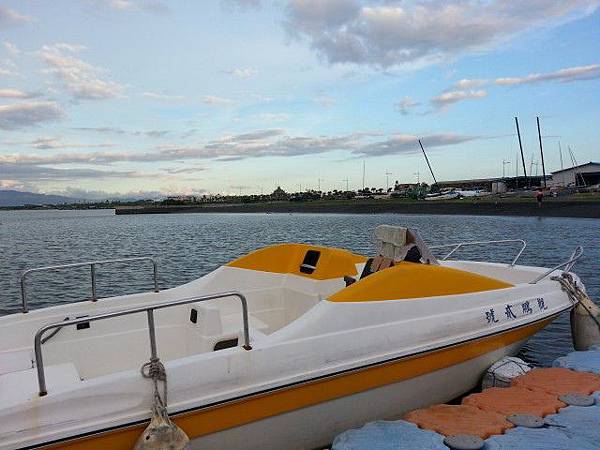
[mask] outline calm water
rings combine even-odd
[[[374,250],[372,235],[374,227],[383,223],[417,228],[428,243],[449,243],[467,240],[483,240],[521,238],[529,243],[520,263],[552,267],[566,258],[577,244],[585,246],[585,256],[575,268],[596,301],[600,296],[600,220],[552,218],[398,215],[230,214],[196,214],[115,216],[112,210],[98,211],[0,211],[0,314],[18,312],[20,305],[19,274],[27,268],[88,260],[153,255],[158,258],[161,289],[171,287],[199,277],[240,255],[267,244],[293,241],[344,247],[363,254],[372,254]],[[32,275],[29,284],[31,308],[83,299],[89,296],[89,267],[56,273]],[[537,364],[545,365],[571,349],[568,313],[529,340],[521,356]],[[98,294],[102,296],[151,290],[151,267],[142,265],[137,267],[105,266],[98,268]],[[464,250],[458,257],[509,262],[515,248],[488,250],[480,247],[475,252]]]

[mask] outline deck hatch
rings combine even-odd
[[[302,263],[300,266],[300,272],[304,273],[311,274],[316,270],[316,266],[320,257],[321,252],[316,250],[308,250],[305,255]]]
[[[75,325],[77,330],[89,329],[90,327],[90,322],[82,322]],[[77,316],[76,319],[78,319],[88,317],[88,315],[83,315],[85,316]]]
[[[233,348],[238,346],[238,338],[236,337],[237,338],[228,339],[217,342],[214,346],[213,350],[216,351],[225,349],[229,348]]]

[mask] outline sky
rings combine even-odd
[[[565,167],[571,166],[570,148],[578,163],[600,160],[600,0],[530,0],[522,3],[497,0],[420,1],[282,0],[161,1],[157,0],[0,1],[0,188],[71,195],[80,198],[218,193],[270,193],[279,185],[286,190],[362,188],[364,164],[366,186],[385,187],[394,183],[433,182],[416,139],[421,139],[438,180],[464,179],[522,174],[513,117],[519,116],[527,171],[542,175],[535,116],[540,117],[547,173],[561,168],[559,145]]]

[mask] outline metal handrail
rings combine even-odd
[[[137,257],[116,259],[100,260],[84,262],[50,266],[39,267],[26,270],[22,273],[20,281],[21,287],[22,311],[25,313],[29,312],[26,289],[26,277],[31,273],[78,267],[90,266],[92,289],[92,294],[91,301],[97,301],[96,282],[96,265],[101,265],[105,264],[126,262],[147,260],[152,262],[153,266],[154,292],[159,292],[158,281],[158,272],[157,263],[154,258],[147,256]]]
[[[518,239],[508,239],[504,240],[476,241],[454,243],[456,244],[445,244],[441,245],[429,246],[430,249],[442,248],[451,247],[455,247],[447,254],[440,260],[446,260],[460,248],[465,246],[472,245],[484,245],[488,244],[511,243],[520,243],[522,244],[520,249],[514,258],[510,264],[509,262],[509,267],[513,267],[521,256],[527,246],[526,240]]]
[[[535,284],[537,283],[551,274],[555,271],[563,267],[564,267],[563,273],[569,273],[570,271],[583,254],[583,246],[579,245],[574,250],[568,260],[550,269],[529,282],[529,284]]]
[[[147,314],[151,354],[151,358],[157,358],[156,336],[154,320],[154,310],[217,299],[229,297],[238,297],[242,304],[242,309],[244,333],[244,343],[243,348],[246,350],[251,350],[249,334],[248,309],[246,297],[240,292],[232,291],[203,296],[195,297],[168,302],[130,308],[122,310],[113,311],[93,316],[88,316],[47,325],[41,328],[36,332],[34,340],[35,363],[36,363],[39,392],[39,396],[45,396],[47,392],[42,351],[42,338],[44,333],[51,329],[61,328],[72,325],[123,316],[142,312],[146,312]]]

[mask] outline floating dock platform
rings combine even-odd
[[[438,405],[410,412],[399,421],[379,421],[366,424],[362,428],[349,430],[337,436],[332,445],[332,450],[445,450],[449,449],[520,450],[600,450],[600,346],[595,346],[586,351],[573,352],[554,361],[552,368],[534,369],[513,379],[509,388],[492,387],[463,398],[460,405]]]

